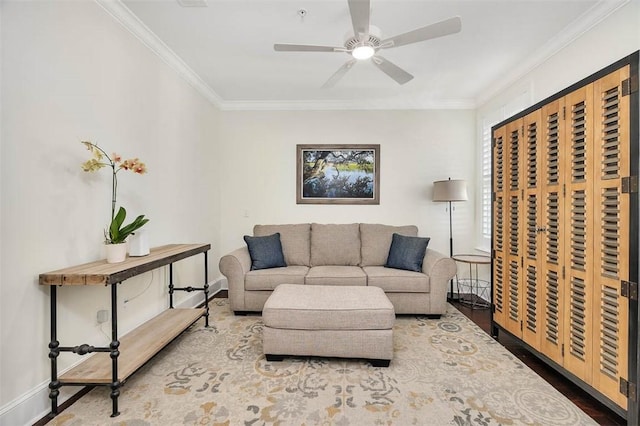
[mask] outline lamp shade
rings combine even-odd
[[[438,202],[463,201],[468,200],[466,182],[463,180],[450,180],[436,181],[434,182],[433,193],[433,201]]]

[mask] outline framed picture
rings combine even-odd
[[[297,145],[297,193],[296,200],[297,204],[379,204],[380,160],[380,145],[302,145]]]

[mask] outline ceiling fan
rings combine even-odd
[[[423,41],[456,33],[461,31],[461,20],[458,16],[432,24],[389,38],[381,39],[378,28],[370,25],[370,0],[348,0],[354,35],[346,39],[343,47],[290,44],[274,44],[275,51],[320,52],[345,52],[353,57],[343,65],[324,83],[323,88],[331,88],[360,60],[370,59],[373,64],[399,84],[404,84],[413,79],[412,75],[376,53],[381,50]]]

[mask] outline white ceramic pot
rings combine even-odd
[[[135,231],[128,239],[129,245],[129,256],[147,256],[150,252],[146,230],[140,229]]]
[[[114,244],[105,244],[106,249],[106,253],[107,263],[118,263],[122,262],[126,259],[127,249],[127,244],[125,241],[124,243]]]

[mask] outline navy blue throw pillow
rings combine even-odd
[[[276,233],[272,235],[256,237],[250,236],[244,236],[244,239],[248,247],[249,253],[252,261],[251,270],[265,269],[279,267],[286,267],[280,237],[280,233]]]
[[[385,267],[400,269],[418,272],[422,272],[422,266],[427,246],[430,240],[428,237],[424,238],[420,237],[405,236],[395,233],[392,235],[392,242],[390,248],[389,253]]]

